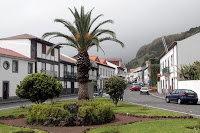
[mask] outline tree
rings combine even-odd
[[[21,81],[20,85],[17,85],[16,94],[18,96],[21,98],[30,99],[30,101],[37,103],[41,103],[50,98],[51,99],[52,99],[56,96],[57,98],[60,94],[62,89],[62,84],[56,80],[53,76],[44,74],[45,73],[33,73],[33,74],[26,76],[23,81]]]
[[[43,38],[49,37],[53,38],[57,37],[61,37],[67,40],[67,42],[63,43],[59,43],[51,47],[48,51],[48,54],[55,47],[61,45],[65,45],[73,47],[78,51],[77,60],[77,76],[79,84],[79,88],[78,97],[79,100],[89,99],[88,89],[88,85],[89,75],[88,73],[90,69],[90,61],[88,53],[88,51],[91,47],[96,46],[97,48],[97,52],[100,48],[103,51],[101,47],[100,46],[100,42],[102,42],[108,40],[113,41],[119,43],[124,48],[124,44],[116,38],[116,36],[114,32],[108,29],[100,29],[101,26],[107,23],[113,23],[113,21],[111,20],[107,20],[100,23],[92,30],[91,28],[97,19],[103,15],[101,14],[99,15],[93,19],[91,19],[91,16],[93,9],[85,14],[84,7],[81,7],[81,9],[80,13],[78,12],[76,8],[75,7],[73,12],[69,7],[69,9],[74,17],[74,24],[71,23],[66,20],[62,19],[55,19],[55,22],[61,23],[62,24],[71,32],[72,36],[71,35],[67,35],[59,32],[50,32],[43,34]],[[103,35],[102,39],[100,37]],[[110,35],[106,37],[105,35]]]
[[[120,95],[122,95],[123,94],[125,89],[126,89],[127,85],[126,81],[122,78],[121,77],[113,76],[112,77],[107,79],[104,83],[104,89],[106,92],[106,93],[110,95],[113,100],[114,105],[115,103],[115,107],[116,107],[119,100]]]

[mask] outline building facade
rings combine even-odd
[[[2,48],[0,48],[0,100],[15,99],[17,98],[15,92],[17,88],[17,84],[20,84],[20,80],[21,82],[28,74],[35,73],[34,67],[35,65],[35,60],[20,54],[14,51],[8,49]]]
[[[49,54],[47,54],[50,47],[54,45],[54,44],[51,43],[39,38],[32,35],[27,34],[23,34],[21,35],[14,36],[12,37],[4,38],[0,39],[0,47],[9,49],[19,53],[23,55],[32,59],[36,60],[34,67],[36,73],[38,73],[42,72],[46,74],[49,74],[59,79],[60,57],[60,47],[57,47],[52,50]]]
[[[196,61],[200,61],[200,56],[199,52],[200,44],[199,46],[200,40],[200,33],[198,33],[194,35],[181,41],[174,42],[169,46],[167,50],[162,53],[159,58],[160,60],[160,72],[161,76],[160,80],[161,92],[164,93],[168,93],[174,89],[181,89],[178,84],[181,79],[178,73],[180,71],[181,65],[187,65],[192,64]]]

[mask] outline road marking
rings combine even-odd
[[[196,117],[200,117],[200,115],[194,114],[183,112],[173,110],[162,108],[152,106],[141,104],[136,103],[127,101],[125,99],[125,102],[132,104],[143,106],[156,109],[167,111],[177,113],[188,115],[190,115]]]

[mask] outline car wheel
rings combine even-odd
[[[169,98],[166,98],[166,102],[169,103],[170,103],[170,102]]]
[[[197,105],[197,102],[193,102],[194,105]]]
[[[179,104],[183,104],[182,103],[181,99],[178,99],[177,103]]]
[[[136,90],[137,89],[133,90],[136,91]]]

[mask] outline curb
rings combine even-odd
[[[159,96],[152,94],[154,93],[149,93],[150,95],[156,97],[156,98],[165,99],[164,97]]]

